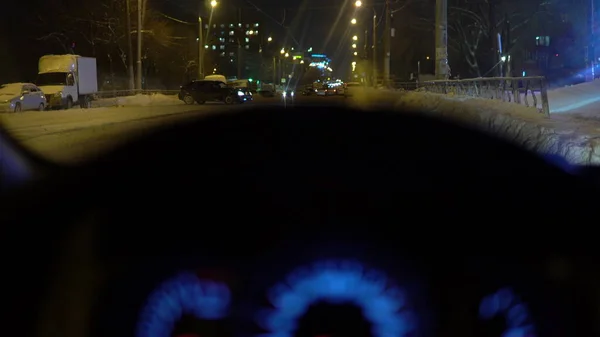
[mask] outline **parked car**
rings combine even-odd
[[[38,110],[43,111],[46,107],[46,99],[43,93],[35,84],[29,83],[12,83],[8,84],[4,84],[0,85],[0,110],[7,112],[18,112],[28,110]]]
[[[241,103],[246,102],[246,94],[242,91],[238,89],[229,87],[223,82],[214,80],[196,80],[182,86],[178,95],[178,98],[186,104],[194,104],[195,101],[199,104],[203,104],[208,101],[215,101],[227,104]]]

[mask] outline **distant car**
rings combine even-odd
[[[235,87],[233,88],[244,93],[244,95],[243,97],[245,102],[248,102],[253,100],[253,95],[251,91],[246,87]]]
[[[362,86],[362,84],[358,82],[348,82],[347,84],[346,82],[346,87],[344,92],[344,96],[347,97],[351,97],[356,91],[356,90],[361,88]]]
[[[316,93],[319,96],[328,96],[337,95],[337,88],[333,88],[327,85],[323,85],[321,88],[317,88]]]
[[[302,94],[306,96],[314,95],[316,92],[315,87],[314,89],[313,85],[310,84],[303,87],[305,88],[302,90]]]
[[[196,102],[199,104],[203,104],[208,101],[213,101],[222,102],[226,104],[242,103],[247,101],[246,97],[246,93],[238,89],[229,87],[223,82],[214,80],[196,80],[182,86],[178,95],[178,98],[186,104],[190,105]]]
[[[43,111],[46,107],[46,99],[42,91],[35,84],[29,83],[12,83],[8,84],[4,84],[0,85],[0,110],[7,112],[18,112],[28,110],[36,110]]]
[[[284,90],[282,93],[283,98],[293,98],[295,95],[295,90],[293,89],[287,88],[289,89]]]

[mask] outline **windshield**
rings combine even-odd
[[[43,73],[38,75],[36,83],[38,86],[59,85],[65,85],[67,82],[67,73]]]
[[[15,96],[20,94],[22,89],[22,84],[2,84],[4,85],[0,85],[0,95],[15,95]]]
[[[70,141],[51,134],[52,128],[35,129],[40,133],[27,138],[17,131],[13,132],[23,143],[54,161],[79,162],[119,144],[130,135],[118,123],[124,123],[137,130],[147,130],[149,114],[170,120],[180,113],[228,110],[231,104],[241,104],[243,108],[272,106],[289,107],[292,100],[295,107],[321,105],[360,107],[383,106],[431,111],[452,111],[451,115],[489,133],[498,133],[529,148],[566,158],[572,163],[585,165],[599,163],[596,140],[600,135],[600,74],[600,45],[582,17],[590,18],[585,0],[566,6],[567,1],[517,0],[489,1],[444,0],[427,1],[401,0],[394,1],[354,0],[343,3],[314,0],[290,1],[257,0],[252,2],[252,9],[242,6],[232,11],[233,0],[201,1],[200,18],[184,11],[172,1],[150,1],[143,6],[143,34],[137,35],[127,23],[128,8],[123,1],[101,0],[79,0],[76,14],[52,1],[34,1],[35,5],[24,0],[3,7],[9,13],[29,13],[21,20],[4,20],[0,37],[6,52],[0,56],[0,79],[8,83],[35,83],[43,92],[45,102],[23,104],[21,109],[48,110],[42,122],[37,114],[28,113],[18,118],[9,114],[0,114],[0,121],[9,132],[44,123],[69,128],[81,141],[78,146],[64,146]],[[207,96],[200,96],[186,84],[203,80],[227,82],[218,86],[197,87]],[[443,24],[436,24],[436,2],[444,1],[445,15],[437,15]],[[496,121],[510,124],[509,131],[499,131]],[[282,92],[296,90],[292,98],[282,99]],[[3,93],[18,94],[20,89],[7,89]],[[88,109],[84,119],[79,112],[82,107]],[[525,123],[528,133],[516,127]],[[70,18],[46,20],[48,12],[55,18]],[[104,126],[102,134],[91,131]],[[244,91],[223,89],[227,85]],[[540,144],[530,144],[530,139],[537,139]],[[31,41],[20,45],[12,41]],[[138,21],[133,14],[131,26]]]

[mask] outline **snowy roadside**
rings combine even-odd
[[[537,112],[533,108],[522,105],[494,100],[475,98],[467,99],[446,95],[423,92],[404,92],[368,89],[358,91],[351,103],[357,107],[367,109],[375,102],[392,101],[395,108],[405,110],[415,110],[440,117],[452,119],[497,135],[525,148],[544,154],[558,154],[573,164],[586,165],[592,164],[600,166],[600,121],[571,116],[567,114],[555,114],[548,118]]]
[[[92,106],[95,107],[111,107],[150,106],[160,106],[181,105],[185,104],[174,94],[172,95],[168,95],[157,93],[152,94],[140,94],[132,96],[122,96],[110,98],[101,98],[93,101]]]

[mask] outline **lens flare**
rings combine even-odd
[[[506,320],[507,328],[503,334],[503,337],[536,337],[535,328],[530,317],[530,315],[526,305],[521,302],[511,289],[505,288],[483,298],[479,307],[479,315],[481,319],[488,320],[498,315],[504,316]]]
[[[389,282],[383,273],[373,270],[367,270],[360,263],[344,260],[342,261],[327,261],[316,263],[311,268],[299,268],[286,277],[286,281],[273,286],[268,293],[268,298],[275,309],[262,311],[257,317],[257,324],[270,332],[265,336],[274,337],[292,337],[298,325],[298,321],[311,304],[323,301],[334,304],[352,303],[362,308],[366,319],[373,323],[373,333],[374,337],[405,336],[416,329],[415,316],[408,308],[405,293],[400,289],[388,286]]]
[[[230,291],[227,285],[207,280],[202,280],[192,273],[183,273],[161,284],[149,297],[141,313],[137,329],[136,337],[159,337],[170,336],[177,321],[184,314],[189,314],[201,319],[212,320],[220,319],[226,316],[229,308],[231,297]]]

